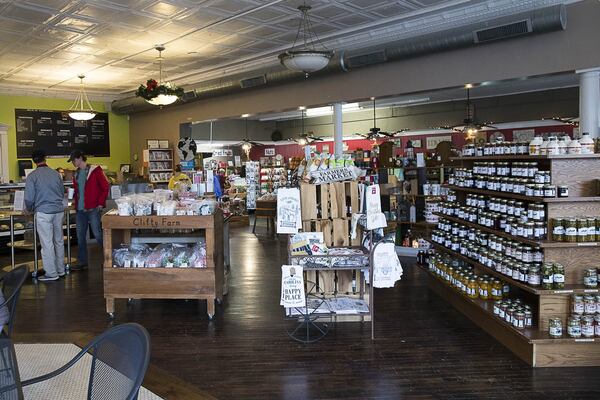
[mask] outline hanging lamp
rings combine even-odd
[[[159,78],[157,82],[155,79],[149,79],[146,83],[146,85],[141,84],[136,92],[136,96],[144,98],[148,103],[162,107],[173,103],[183,96],[184,90],[167,81],[163,83],[163,77],[162,64],[164,59],[162,56],[162,52],[166,48],[162,45],[158,45],[154,47],[159,53],[158,59],[159,63]]]
[[[90,103],[87,95],[84,88],[83,81],[85,75],[81,74],[77,76],[80,80],[79,90],[76,98],[73,104],[69,109],[69,117],[75,120],[84,121],[93,119],[95,117],[96,113]]]
[[[278,56],[281,63],[288,69],[293,71],[304,72],[307,78],[310,73],[318,71],[326,67],[334,53],[326,48],[321,42],[313,29],[309,14],[311,7],[304,2],[298,9],[301,13],[301,20],[296,37],[290,50],[286,51]],[[299,47],[296,47],[300,37],[302,41]]]

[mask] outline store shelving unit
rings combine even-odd
[[[220,302],[223,296],[224,269],[223,264],[223,216],[220,210],[216,209],[214,214],[205,216],[151,216],[135,217],[119,216],[114,209],[102,217],[104,241],[104,292],[107,313],[114,318],[115,299],[123,298],[128,299],[195,299],[206,300],[209,319],[212,319],[215,313],[215,301]],[[203,236],[206,246],[207,268],[113,268],[112,250],[122,244],[139,243],[197,243]]]
[[[480,273],[494,276],[507,283],[534,307],[534,326],[529,329],[516,329],[495,316],[492,311],[492,302],[468,298],[442,282],[432,273],[428,271],[430,288],[525,361],[534,367],[600,366],[600,338],[570,338],[566,336],[567,317],[570,313],[570,294],[599,293],[599,289],[583,287],[583,275],[586,268],[595,267],[600,256],[600,246],[598,242],[565,243],[548,240],[534,240],[510,235],[503,231],[473,223],[458,218],[439,214],[446,219],[491,234],[542,248],[545,261],[559,263],[565,266],[565,289],[547,290],[528,285],[436,243],[431,244],[437,251],[448,254],[453,258],[469,263]],[[459,157],[452,159],[462,163],[464,167],[471,168],[474,161],[537,161],[540,169],[550,171],[553,185],[568,185],[570,198],[544,198],[455,186],[447,186],[456,191],[459,202],[463,204],[467,193],[514,199],[545,204],[548,232],[552,231],[551,219],[559,217],[574,217],[579,215],[600,216],[600,199],[598,195],[595,178],[600,175],[600,154],[587,155],[543,156],[507,156]],[[548,334],[548,320],[552,317],[562,318],[565,335],[560,338],[551,338]]]
[[[151,183],[167,183],[174,171],[174,162],[173,149],[148,149],[149,154],[148,169],[149,178]]]

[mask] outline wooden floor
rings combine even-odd
[[[205,305],[194,301],[137,300],[128,306],[125,301],[116,302],[116,323],[139,322],[148,329],[152,338],[152,365],[165,372],[150,377],[144,385],[153,391],[158,386],[177,386],[177,380],[169,381],[169,373],[205,393],[220,399],[562,399],[600,399],[600,368],[532,369],[428,290],[424,273],[405,263],[404,279],[393,289],[377,290],[375,295],[376,341],[370,341],[369,324],[341,324],[321,341],[310,345],[301,345],[289,339],[282,328],[282,310],[278,304],[279,296],[280,266],[285,256],[285,241],[250,234],[250,229],[243,227],[231,231],[232,271],[228,293],[213,322],[207,321]],[[31,341],[100,333],[111,325],[105,313],[100,266],[100,252],[95,249],[89,271],[75,273],[59,283],[26,284],[19,303],[15,333],[16,338]],[[18,259],[29,261],[31,254],[21,252]],[[185,398],[189,396],[170,394],[168,399]]]

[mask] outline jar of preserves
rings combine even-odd
[[[485,280],[483,280],[479,282],[479,297],[484,300],[488,300],[490,296],[490,292],[489,281]]]
[[[588,288],[596,288],[598,283],[598,281],[597,272],[595,268],[590,268],[585,270],[584,277],[584,286]]]
[[[577,314],[579,315],[583,314],[585,310],[585,306],[584,299],[583,295],[578,294],[574,294],[571,298],[571,310],[573,314]]]
[[[553,218],[552,221],[553,228],[552,229],[552,240],[561,242],[566,240],[565,235],[565,220],[561,218]]]
[[[512,323],[515,328],[520,329],[524,329],[525,327],[525,313],[522,311],[518,311],[514,313],[514,314]]]
[[[553,266],[553,288],[556,289],[564,289],[565,287],[565,269],[563,265],[558,263],[554,263]]]
[[[503,286],[503,298],[508,298],[508,297],[510,293],[510,285],[509,285],[506,283],[504,283]]]
[[[597,294],[596,297],[596,309],[599,314],[600,312],[600,294]]]
[[[474,278],[470,278],[467,284],[467,296],[470,298],[477,298],[478,296],[478,287],[477,282]]]
[[[557,338],[562,337],[562,320],[559,318],[550,318],[549,321],[549,335],[554,338]]]
[[[569,190],[568,186],[564,185],[560,185],[557,187],[557,191],[558,197],[562,197],[562,198],[570,196],[569,195]]]
[[[544,263],[542,269],[542,288],[544,289],[548,289],[548,290],[553,288],[553,279],[554,271],[553,264],[551,263]]]
[[[509,323],[512,324],[514,314],[516,311],[515,307],[511,305],[511,306],[508,307],[505,313],[504,320]]]
[[[544,197],[549,198],[556,197],[556,186],[554,185],[544,185]]]
[[[581,337],[581,318],[578,316],[570,316],[568,320],[567,331],[569,337],[573,338],[577,338]]]
[[[595,222],[596,241],[600,241],[600,217],[596,217]]]
[[[495,300],[501,300],[503,296],[503,286],[502,282],[498,280],[494,280],[492,283],[491,297]]]
[[[528,273],[529,269],[528,265],[524,264],[521,264],[519,268],[519,273],[518,280],[521,282],[525,282],[525,284],[528,280]]]
[[[577,236],[576,241],[579,242],[584,242],[587,240],[588,230],[588,223],[587,218],[578,218],[576,221],[577,232]]]
[[[600,313],[598,313],[594,316],[595,324],[595,335],[596,337],[600,337]]]
[[[587,314],[594,314],[597,312],[596,297],[597,296],[589,294],[584,296],[584,313]]]
[[[588,229],[586,237],[586,241],[589,242],[594,242],[596,238],[596,229],[595,225],[596,219],[592,217],[588,217],[587,220],[587,225]]]
[[[594,337],[594,316],[590,315],[584,315],[581,319],[581,335],[586,338],[589,338]]]
[[[534,225],[534,234],[533,238],[536,239],[543,239],[546,237],[546,233],[547,231],[546,226],[544,222],[535,222]]]
[[[529,270],[528,277],[528,284],[532,286],[539,286],[541,283],[541,277],[540,268],[536,266],[532,266]]]
[[[543,253],[541,249],[541,247],[534,247],[533,250],[533,262],[537,263],[541,263],[543,260]]]
[[[533,314],[531,310],[526,308],[524,312],[525,314],[525,328],[532,327],[533,323]]]
[[[508,310],[509,304],[506,302],[502,302],[499,306],[499,310],[498,317],[504,320],[506,312]]]
[[[573,218],[568,218],[563,220],[563,223],[565,228],[565,232],[564,241],[573,243],[578,241],[577,240],[578,234],[577,219]]]

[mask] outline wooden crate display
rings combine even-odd
[[[302,220],[349,218],[353,212],[358,212],[359,206],[358,182],[351,182],[338,182],[334,183],[317,185],[305,183],[300,184]]]
[[[162,216],[126,217],[117,215],[114,211],[105,214],[102,219],[104,243],[104,296],[106,300],[106,312],[114,316],[115,299],[123,298],[140,299],[148,298],[161,299],[198,299],[207,300],[207,312],[211,319],[215,312],[215,301],[221,301],[223,296],[224,269],[223,262],[223,214],[218,208],[213,215],[203,216]],[[137,231],[172,230],[173,234],[159,233],[160,237],[169,235],[168,242],[177,242],[179,236],[194,237],[198,234],[190,234],[187,230],[203,231],[206,245],[206,268],[113,268],[112,251],[122,244],[130,244]],[[182,229],[187,233],[179,234]]]

